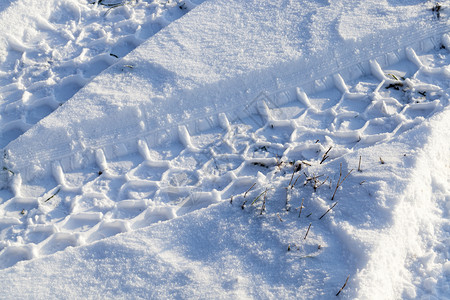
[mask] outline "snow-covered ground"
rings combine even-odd
[[[352,299],[450,299],[450,39],[449,2],[420,1],[194,0],[115,1],[57,0],[17,0],[0,2],[0,145],[3,149],[0,195],[0,298],[203,298],[295,298],[322,299],[341,297]]]

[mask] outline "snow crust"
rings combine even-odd
[[[450,130],[450,53],[448,2],[443,2],[438,17],[436,3],[429,1],[330,1],[286,0],[132,1],[113,10],[81,0],[50,1],[19,0],[0,3],[0,50],[4,68],[14,67],[13,75],[2,74],[0,131],[5,142],[0,199],[0,298],[215,298],[232,299],[275,298],[329,299],[338,296],[351,299],[447,299],[450,292]],[[30,60],[42,56],[71,71],[52,70],[57,76],[25,67]],[[83,40],[81,32],[98,33],[100,21],[108,38]],[[33,113],[42,103],[50,108],[48,113]],[[11,128],[23,132],[17,139]],[[41,89],[51,91],[39,99]]]

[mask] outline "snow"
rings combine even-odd
[[[17,0],[0,2],[0,83],[0,145],[3,149],[0,198],[0,279],[3,298],[239,298],[288,298],[329,299],[338,296],[353,299],[404,299],[425,298],[449,299],[450,192],[449,101],[450,40],[447,2],[418,1],[309,1],[305,0],[245,1],[232,0],[128,1],[117,7],[107,6],[115,1],[55,0]]]

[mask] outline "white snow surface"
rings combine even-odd
[[[4,147],[0,187],[0,299],[32,298],[259,299],[331,299],[337,296],[350,299],[450,299],[450,20],[450,1],[332,0],[240,0],[126,1],[115,7],[114,1],[56,0],[18,0],[0,2],[0,147]]]

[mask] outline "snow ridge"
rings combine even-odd
[[[18,1],[5,10],[0,18],[1,28],[10,28],[0,36],[0,51],[3,57],[0,67],[0,134],[0,147],[4,147],[10,142],[25,132],[33,125],[63,104],[79,90],[104,70],[118,61],[147,39],[169,24],[178,19],[197,5],[189,1],[185,1],[181,4],[175,1],[125,1],[123,5],[109,6],[113,1],[96,2],[92,4],[85,0],[76,0],[62,1],[56,0],[37,5],[31,1]],[[18,17],[23,19],[19,27],[15,21]],[[22,12],[35,11],[31,15]],[[15,32],[13,37],[9,32]],[[198,5],[203,1],[197,1]],[[27,30],[23,24],[27,25]]]

